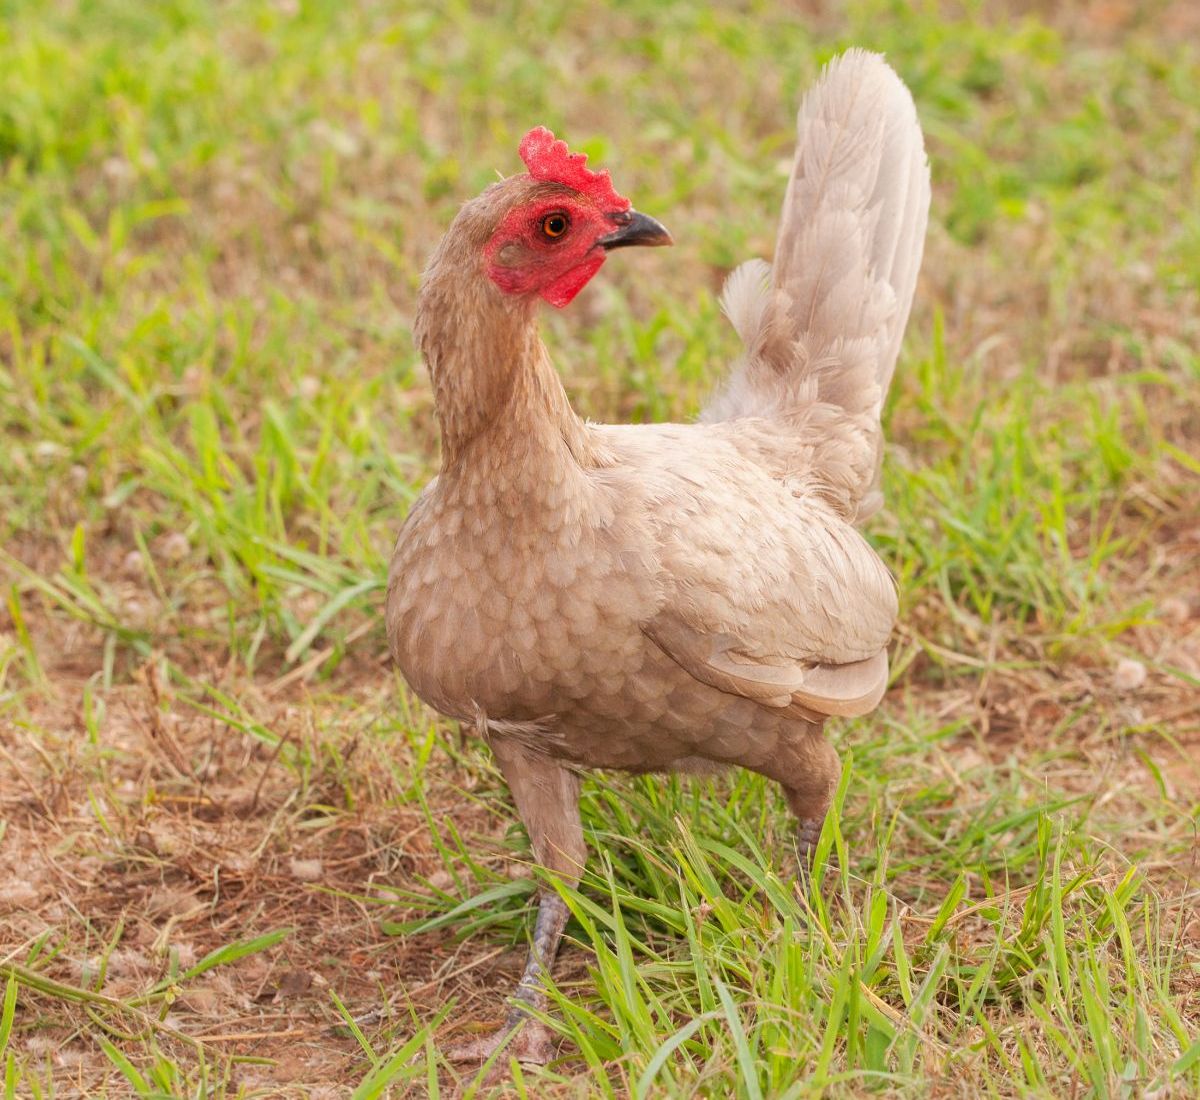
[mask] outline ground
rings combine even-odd
[[[7,1],[0,24],[0,979],[0,1056],[8,1096],[484,1095],[576,1096],[1057,1095],[1200,1095],[1200,716],[1200,166],[1200,21],[1191,2],[671,4],[421,3]],[[544,122],[611,169],[617,186],[674,231],[675,249],[615,257],[570,310],[545,318],[546,337],[576,405],[595,419],[691,417],[736,349],[714,295],[732,265],[771,250],[799,96],[828,57],[851,43],[883,50],[913,89],[930,147],[935,193],[925,267],[888,411],[887,506],[868,531],[902,592],[892,687],[877,715],[832,730],[848,767],[821,853],[822,895],[796,889],[789,817],[777,791],[743,773],[692,782],[599,775],[584,788],[590,874],[577,893],[550,1018],[562,1036],[559,1062],[481,1082],[439,1052],[495,1021],[520,966],[535,879],[506,793],[485,750],[418,705],[389,665],[381,623],[382,584],[394,531],[438,459],[429,387],[409,340],[417,274],[458,203],[516,163],[519,134]]]

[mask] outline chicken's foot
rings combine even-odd
[[[539,1020],[529,1014],[530,1008],[540,1012],[547,1006],[544,979],[550,972],[569,915],[567,906],[557,894],[544,893],[539,903],[533,938],[524,970],[516,991],[513,1004],[503,1026],[493,1033],[453,1047],[447,1054],[448,1060],[460,1063],[484,1063],[504,1044],[506,1054],[522,1062],[545,1064],[554,1055],[553,1032]]]

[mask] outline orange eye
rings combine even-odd
[[[558,238],[567,232],[570,224],[568,216],[562,212],[553,212],[545,216],[541,222],[541,231],[544,236],[553,239]]]

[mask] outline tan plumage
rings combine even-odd
[[[709,762],[747,766],[781,782],[802,824],[803,847],[813,843],[836,783],[839,765],[821,730],[825,716],[866,714],[878,703],[887,683],[886,648],[898,605],[891,576],[854,525],[876,510],[882,439],[878,420],[913,297],[929,201],[928,169],[912,100],[902,83],[877,55],[854,50],[832,62],[799,111],[797,159],[788,187],[773,269],[755,260],[730,276],[722,305],[745,342],[745,353],[698,425],[587,425],[573,412],[536,333],[534,294],[505,294],[487,274],[482,257],[510,212],[555,198],[554,184],[522,175],[499,182],[463,208],[430,262],[422,286],[415,337],[433,378],[443,441],[443,468],[412,509],[396,548],[389,576],[387,623],[394,656],[418,696],[489,738],[529,830],[538,861],[575,879],[585,856],[577,808],[579,766],[661,771]],[[538,961],[549,962],[564,918],[551,895],[544,900],[535,949],[518,997],[537,1000]],[[544,1054],[544,1034],[525,1042],[525,1054]]]

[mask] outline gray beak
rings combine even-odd
[[[642,213],[632,210],[608,216],[618,227],[615,231],[598,239],[596,243],[608,250],[636,246],[664,246],[674,244],[670,232],[656,220]]]

